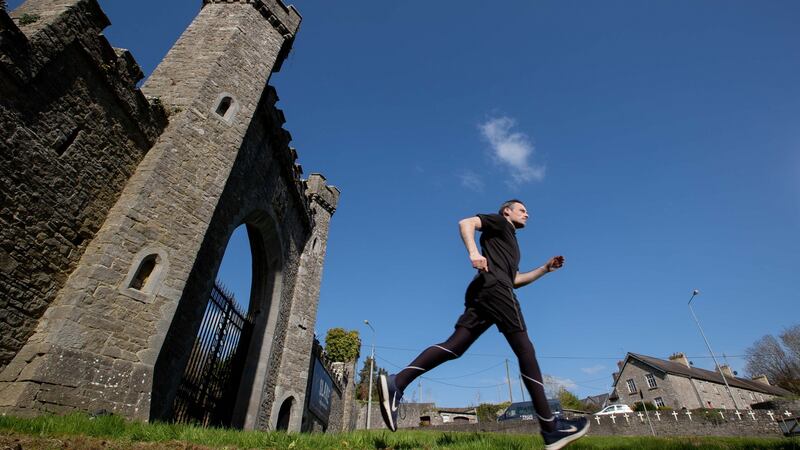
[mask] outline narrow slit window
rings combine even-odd
[[[216,114],[224,118],[232,105],[233,99],[229,96],[224,96],[216,109]]]
[[[144,258],[131,282],[129,287],[136,290],[142,290],[144,286],[146,286],[148,280],[154,271],[157,261],[157,255],[153,254]]]
[[[75,142],[78,138],[82,131],[82,127],[77,127],[63,140],[56,144],[55,151],[58,156],[62,156]]]

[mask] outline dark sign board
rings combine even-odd
[[[327,426],[331,407],[331,403],[333,384],[330,376],[318,359],[315,359],[314,369],[311,388],[309,394],[309,409],[313,413]]]

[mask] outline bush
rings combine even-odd
[[[648,412],[649,411],[653,411],[657,410],[657,408],[653,403],[649,402],[644,402],[644,404],[641,402],[635,402],[632,408],[634,412],[640,412],[645,411],[645,406]]]
[[[479,405],[476,409],[476,413],[478,418],[478,423],[496,422],[497,420],[498,412],[510,406],[510,402],[505,402],[498,404],[491,404],[483,403]]]

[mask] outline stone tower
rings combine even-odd
[[[97,207],[102,227],[85,231],[86,238],[73,259],[64,261],[65,280],[50,280],[53,294],[40,309],[45,311],[32,333],[0,373],[0,410],[21,414],[104,409],[132,418],[169,420],[185,366],[193,347],[223,253],[234,228],[246,224],[253,256],[253,279],[250,308],[254,326],[230,424],[239,427],[268,429],[274,427],[275,402],[296,401],[291,417],[300,417],[308,369],[295,364],[311,346],[329,222],[340,192],[315,173],[305,182],[290,141],[275,91],[266,84],[288,54],[302,17],[279,0],[204,1],[202,10],[142,87],[155,119],[126,118],[130,122],[156,127],[162,106],[169,120],[141,145],[140,157],[128,163],[130,174],[120,180],[105,208]],[[75,35],[75,18],[98,17],[87,36],[79,36],[80,45],[100,39],[98,60],[90,70],[105,70],[103,40],[96,35],[107,23],[94,0],[30,0],[11,16],[36,14],[40,23],[19,27],[20,38],[47,47],[42,34],[55,35],[59,26]],[[119,102],[89,106],[114,112]],[[131,72],[134,65],[129,55],[116,51]],[[80,129],[61,153],[66,155],[85,128]],[[109,172],[124,159],[121,155],[108,161]],[[123,146],[124,134],[108,146]],[[56,192],[53,205],[65,202]],[[25,120],[11,117],[22,128]]]

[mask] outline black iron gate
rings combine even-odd
[[[229,426],[253,327],[251,317],[243,312],[231,294],[215,283],[210,296],[201,325],[180,384],[178,388],[173,408],[173,421],[196,423],[204,426]]]

